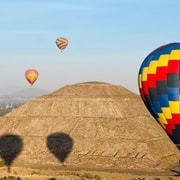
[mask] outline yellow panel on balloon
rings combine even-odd
[[[170,54],[170,55],[169,59],[174,60],[179,60],[180,58],[180,50],[172,50]]]
[[[163,66],[167,67],[168,66],[169,56],[170,55],[161,55],[158,62],[158,67],[163,67],[161,66],[165,67]]]
[[[158,113],[159,118],[158,119],[159,123],[163,126],[164,129],[165,127],[164,123],[165,124],[167,124],[166,118],[165,117],[162,113]]]
[[[156,73],[157,65],[158,62],[156,61],[151,61],[148,69],[148,74],[155,74]]]
[[[147,81],[148,67],[145,67],[142,72],[142,81]]]
[[[162,107],[161,109],[166,119],[172,119],[172,116],[170,107]],[[167,125],[167,122],[166,123]]]
[[[142,88],[142,82],[141,77],[142,79],[141,75],[141,73],[138,77],[138,82],[139,88]]]
[[[180,113],[180,107],[179,109],[180,105],[179,101],[169,101],[169,106],[172,114],[173,113]]]

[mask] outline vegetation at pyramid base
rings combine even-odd
[[[4,107],[0,107],[0,116],[3,116],[8,113],[20,106],[24,104],[25,103],[17,103],[19,104],[14,104],[13,107],[5,108],[5,105],[2,106]]]

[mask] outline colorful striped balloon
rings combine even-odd
[[[169,43],[171,44],[164,45],[156,49],[148,55],[142,63],[139,70],[138,81],[139,88],[140,94],[146,106],[155,119],[159,122],[173,142],[180,148],[180,43]]]
[[[61,51],[62,53],[64,50],[67,46],[69,42],[68,43],[68,39],[64,38],[60,37],[62,38],[57,38],[56,40],[56,44]]]

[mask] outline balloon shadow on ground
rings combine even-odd
[[[68,156],[72,150],[73,144],[73,139],[68,135],[64,133],[54,133],[50,135],[47,138],[47,144],[46,144],[51,153],[63,164],[65,160]]]
[[[5,162],[8,167],[9,172],[10,171],[10,167],[13,161],[15,160],[22,150],[23,146],[23,142],[20,136],[19,135],[7,134],[6,135],[0,136],[0,155]]]
[[[180,176],[180,171],[175,170],[171,169],[171,172],[177,173],[173,176]]]

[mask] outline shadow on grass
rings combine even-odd
[[[64,133],[54,133],[50,135],[47,138],[47,142],[46,144],[51,153],[63,164],[65,160],[68,156],[72,150],[73,144],[73,139],[68,135]]]

